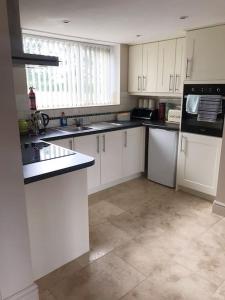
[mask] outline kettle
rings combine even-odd
[[[40,111],[36,111],[32,116],[33,130],[35,134],[40,134],[46,131],[45,130],[45,129],[49,122],[49,116],[47,114],[43,113]]]

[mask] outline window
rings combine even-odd
[[[96,44],[91,44],[31,35],[25,34],[23,37],[24,51],[29,53],[58,56],[60,61],[60,67],[38,67],[34,66],[30,67],[26,66],[27,86],[33,86],[35,90],[38,109],[66,108],[73,107],[81,107],[116,104],[113,95],[113,88],[112,47]]]

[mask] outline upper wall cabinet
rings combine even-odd
[[[176,40],[167,40],[169,41],[165,41],[159,42],[159,46],[158,67],[157,88],[158,93],[159,92],[165,92],[169,93],[174,91],[174,87],[175,81],[174,76],[176,53]]]
[[[212,81],[219,80],[224,80],[225,78],[225,25],[222,25],[209,28],[205,28],[197,30],[189,31],[187,34],[187,55],[186,76],[186,80]]]
[[[141,45],[137,45],[129,47],[129,83],[128,81],[129,88],[129,92],[141,92],[142,88],[143,75],[142,70],[143,50],[143,46]]]
[[[156,92],[157,84],[157,78],[158,58],[158,42],[156,43],[143,44],[143,78],[142,91],[147,92]]]
[[[145,44],[143,45],[130,46],[129,51],[129,92],[139,94],[178,94],[182,93],[183,80],[184,74],[184,66],[185,58],[184,54],[185,46],[185,39],[183,38],[165,41]]]

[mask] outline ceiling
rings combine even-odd
[[[210,25],[225,23],[225,0],[63,0],[40,0],[36,1],[28,0],[20,0],[21,23],[22,28],[89,39],[132,44],[158,40],[184,35],[185,30]],[[185,20],[180,20],[179,16],[190,16]],[[63,20],[70,20],[70,23],[64,25]],[[142,35],[140,38],[135,35]]]

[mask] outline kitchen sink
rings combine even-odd
[[[71,126],[61,127],[57,128],[57,130],[65,132],[65,131],[68,132],[79,132],[88,130],[93,129],[92,127],[82,126],[77,126],[73,125]]]
[[[112,122],[108,122],[108,124],[115,126],[122,126],[124,124]]]

